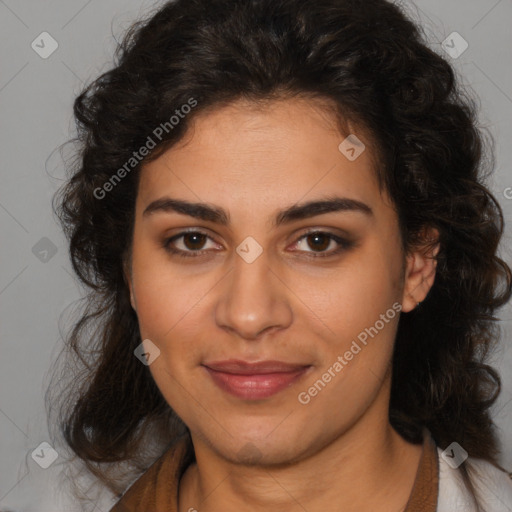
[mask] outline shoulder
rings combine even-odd
[[[467,461],[472,481],[476,489],[482,505],[486,512],[512,512],[512,479],[505,473],[486,461],[469,457]],[[441,449],[437,447],[439,464],[439,488],[437,512],[474,512],[475,509],[470,496],[464,484],[460,470],[452,468],[443,458]]]

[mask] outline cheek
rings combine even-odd
[[[198,277],[192,278],[176,273],[170,274],[168,265],[155,264],[134,266],[134,277],[133,281],[137,304],[137,315],[142,339],[149,339],[160,349],[160,356],[150,367],[151,371],[166,370],[174,374],[182,374],[197,365],[200,355],[201,342],[204,344],[204,326],[207,321],[204,298],[211,286],[208,280]],[[157,384],[163,378],[166,386],[170,385],[164,372],[161,376],[154,374]]]
[[[201,317],[204,323],[204,317],[194,305],[198,302],[191,291],[187,289],[188,298],[174,288],[170,288],[170,282],[166,279],[153,279],[148,275],[146,280],[141,277],[137,294],[139,300],[137,313],[139,322],[139,326],[142,339],[149,339],[158,347],[159,355],[149,367],[151,373],[156,384],[167,402],[180,414],[187,410],[187,401],[189,396],[184,390],[189,388],[190,381],[201,357],[201,345],[204,338],[201,334]]]
[[[401,298],[399,282],[400,273],[399,260],[393,248],[385,249],[384,242],[375,239],[366,241],[365,246],[343,261],[336,269],[314,281],[297,279],[294,285],[294,290],[304,303],[321,321],[321,332],[336,341],[336,349],[342,349],[344,345],[366,328],[373,326],[386,311]]]
[[[177,321],[174,314],[176,311],[176,301],[174,297],[174,293],[163,286],[161,281],[153,280],[151,273],[140,273],[134,280],[134,285],[137,303],[137,313],[141,334],[145,338],[149,338],[153,340],[160,340],[164,339],[165,335]]]
[[[339,408],[341,402],[344,411],[357,409],[374,397],[385,377],[391,359],[400,311],[400,297],[398,283],[400,273],[399,260],[392,254],[384,252],[384,247],[376,243],[368,243],[366,247],[331,276],[322,287],[316,287],[314,293],[309,293],[306,303],[312,310],[320,312],[321,326],[316,337],[316,343],[321,343],[322,365],[307,386],[314,386],[313,393],[320,389],[315,407],[332,411],[341,420],[344,413]],[[327,381],[326,390],[322,387]],[[308,392],[308,387],[302,391]]]
[[[137,245],[135,237],[132,265],[132,280],[134,293],[137,305],[137,314],[142,337],[164,341],[196,302],[195,297],[202,292],[194,288],[188,280],[171,266],[163,249],[153,247],[148,241]]]

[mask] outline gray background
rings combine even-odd
[[[82,84],[110,67],[115,40],[130,23],[159,2],[138,2],[134,0],[53,0],[44,2],[33,0],[0,0],[0,28],[2,35],[0,78],[0,139],[2,147],[0,202],[0,224],[2,232],[0,277],[1,337],[0,406],[0,510],[70,511],[73,507],[54,494],[58,480],[59,459],[47,469],[41,469],[30,455],[41,442],[49,441],[44,410],[43,394],[48,382],[50,366],[62,345],[58,325],[61,314],[81,293],[72,276],[65,240],[51,212],[50,200],[64,178],[64,166],[57,148],[74,134],[72,103]],[[407,1],[402,2],[424,26],[432,46],[443,53],[442,42],[455,30],[468,42],[468,49],[452,63],[481,100],[481,124],[489,127],[496,140],[496,170],[491,187],[504,209],[508,228],[501,247],[501,256],[511,264],[512,194],[512,177],[510,170],[512,159],[512,30],[512,0],[417,0],[414,7]],[[512,471],[512,389],[511,308],[508,304],[500,313],[503,344],[493,358],[503,378],[503,391],[493,413],[503,445],[502,463]],[[30,45],[45,30],[58,42],[58,49],[46,59],[41,58]],[[108,500],[97,504],[96,510],[108,510]]]

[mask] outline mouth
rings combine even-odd
[[[312,365],[293,364],[277,361],[263,361],[255,363],[250,363],[239,360],[228,360],[203,364],[203,366],[218,387],[231,395],[244,400],[259,400],[268,398],[289,387],[297,381],[310,369]]]

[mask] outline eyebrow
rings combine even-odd
[[[295,204],[278,212],[273,223],[274,227],[323,214],[335,212],[357,212],[373,217],[373,209],[365,203],[355,199],[333,196],[323,199],[311,201],[301,204]],[[167,197],[162,197],[150,203],[145,209],[142,215],[146,217],[156,213],[170,213],[174,212],[225,226],[230,224],[230,215],[222,208],[204,203],[193,202]]]

